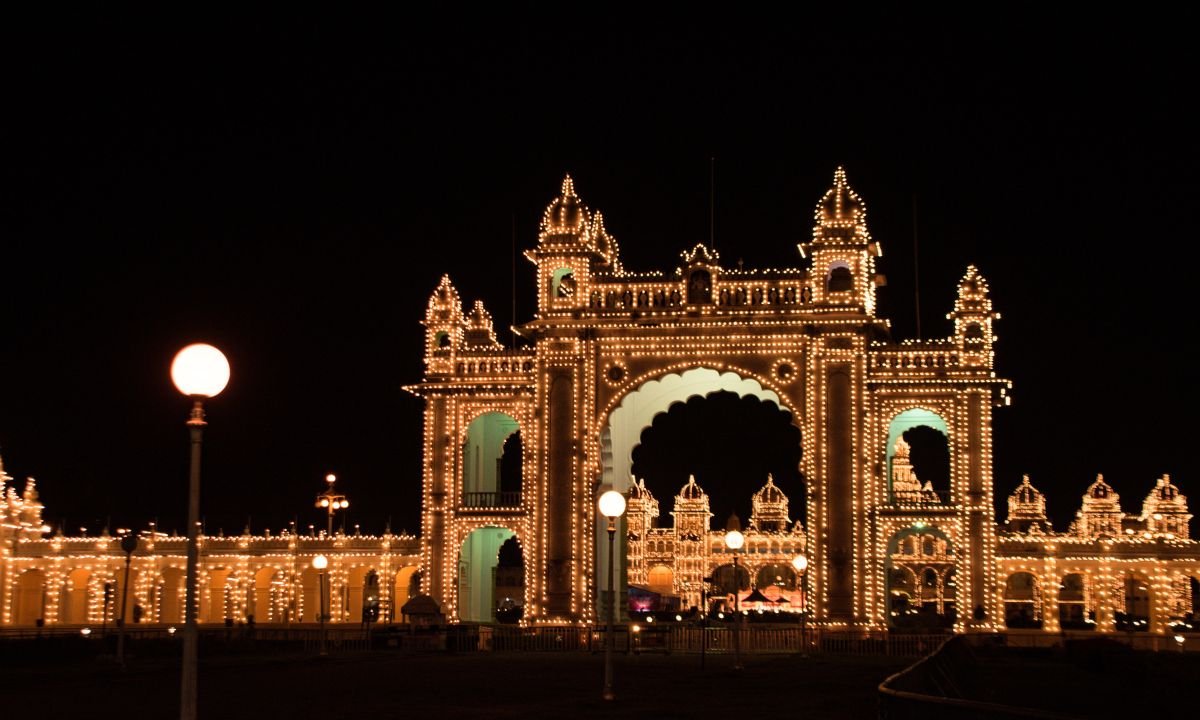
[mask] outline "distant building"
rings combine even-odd
[[[199,622],[220,624],[233,623],[279,624],[316,622],[320,604],[318,572],[310,566],[314,556],[324,553],[329,560],[325,606],[333,622],[361,623],[365,592],[373,571],[380,582],[381,622],[398,616],[398,606],[417,593],[419,541],[411,535],[304,535],[286,531],[276,534],[244,534],[233,536],[202,536],[198,582]],[[93,625],[112,622],[119,616],[126,558],[118,539],[107,532],[91,537],[52,535],[41,519],[42,507],[31,479],[18,497],[0,463],[0,492],[4,492],[3,522],[0,526],[0,625],[30,627],[38,624]],[[177,625],[183,622],[187,538],[150,530],[139,532],[140,542],[131,558],[128,602],[124,616],[131,622]]]

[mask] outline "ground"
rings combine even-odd
[[[709,656],[704,670],[697,655],[617,655],[614,661],[616,701],[602,702],[603,654],[580,653],[411,654],[377,653],[324,658],[297,654],[250,657],[228,656],[201,661],[200,716],[206,718],[270,720],[274,718],[381,718],[406,717],[467,718],[683,718],[799,715],[807,719],[876,717],[876,686],[887,676],[909,664],[910,660],[880,657],[835,657],[755,656],[747,658],[743,671],[733,671],[730,656]],[[148,658],[133,661],[125,673],[105,659],[31,666],[13,663],[0,676],[7,717],[159,718],[178,717],[179,676],[177,662]]]

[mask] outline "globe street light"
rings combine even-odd
[[[323,656],[327,656],[326,633],[326,628],[325,623],[326,619],[325,596],[326,569],[328,566],[328,558],[323,555],[317,555],[311,560],[312,567],[318,571],[318,575],[319,585],[318,589],[319,597],[318,604],[320,628],[319,638],[320,640],[320,646],[319,655]]]
[[[607,590],[607,628],[605,642],[605,672],[604,687],[602,696],[604,700],[610,701],[614,699],[612,676],[612,654],[614,639],[615,598],[614,591],[614,540],[616,528],[616,520],[625,512],[626,500],[622,494],[614,490],[608,490],[600,496],[598,503],[600,513],[608,519],[607,529],[608,533],[608,567]]]
[[[793,558],[792,564],[796,571],[801,576],[801,625],[802,647],[802,656],[806,656],[807,652],[806,619],[809,609],[807,587],[807,576],[806,572],[809,562],[805,553],[801,552]]]
[[[740,522],[735,513],[727,523],[727,532],[724,539],[726,546],[733,554],[734,577],[735,615],[734,641],[735,659],[734,670],[742,670],[740,654],[740,637],[743,618],[740,611],[740,589],[739,552],[745,543],[745,537],[740,531]]]
[[[327,510],[327,535],[332,536],[332,529],[334,513],[339,510],[348,509],[349,503],[347,497],[334,491],[334,484],[337,479],[335,475],[331,473],[326,475],[327,489],[316,497],[315,507]]]
[[[182,394],[192,399],[193,405],[187,424],[190,433],[191,445],[189,480],[185,606],[181,691],[180,720],[195,720],[197,712],[197,649],[198,645],[196,585],[197,581],[201,446],[203,430],[206,425],[203,407],[203,400],[217,396],[226,386],[230,377],[230,365],[221,351],[211,345],[200,343],[187,346],[177,353],[172,363],[170,372],[173,383]]]

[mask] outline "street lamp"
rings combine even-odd
[[[608,567],[607,590],[607,628],[605,642],[605,672],[604,687],[602,697],[608,702],[614,699],[612,676],[612,653],[614,642],[615,597],[614,590],[614,542],[616,527],[616,520],[625,512],[626,500],[622,494],[614,490],[608,490],[600,496],[598,503],[600,513],[608,519],[607,529],[608,533]]]
[[[327,489],[316,497],[315,507],[327,510],[327,535],[332,535],[333,518],[336,511],[348,509],[349,503],[345,495],[335,492],[334,487],[337,477],[331,473],[326,475]]]
[[[735,615],[734,641],[735,659],[734,670],[742,670],[740,652],[740,637],[743,618],[740,611],[740,591],[739,552],[745,543],[745,537],[740,531],[740,522],[735,513],[727,523],[727,532],[724,539],[726,546],[733,554],[734,575]]]
[[[124,579],[122,585],[122,595],[120,615],[118,622],[119,631],[117,656],[120,666],[125,668],[125,657],[124,653],[125,643],[125,628],[127,613],[127,607],[128,589],[132,554],[138,547],[138,538],[130,531],[120,539],[121,548],[125,554],[125,566]]]
[[[319,583],[318,592],[319,596],[318,603],[320,630],[319,641],[320,639],[320,648],[319,653],[322,657],[327,655],[326,634],[326,627],[325,623],[326,619],[325,596],[326,569],[328,566],[328,558],[323,555],[317,555],[311,560],[312,567],[318,571],[318,577]]]
[[[226,386],[230,377],[230,365],[221,351],[211,345],[199,343],[187,346],[177,353],[172,363],[170,372],[172,380],[178,390],[194,402],[187,424],[190,433],[191,445],[189,480],[184,642],[183,646],[180,720],[195,720],[197,712],[197,649],[198,645],[196,585],[197,581],[201,446],[203,430],[206,425],[203,407],[203,400],[217,396]]]
[[[801,579],[801,597],[802,601],[801,612],[802,656],[806,656],[807,652],[806,619],[809,609],[807,587],[807,577],[806,572],[808,565],[808,557],[802,552],[793,558],[792,564]]]

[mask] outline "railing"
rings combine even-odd
[[[949,506],[951,502],[951,496],[949,491],[939,490],[923,490],[918,492],[904,493],[903,494],[894,492],[891,495],[891,504],[895,505],[931,507],[944,506]]]
[[[504,491],[502,492],[465,492],[461,494],[460,509],[518,508],[521,504],[521,491]]]
[[[958,353],[947,348],[938,350],[884,351],[872,353],[871,357],[874,368],[882,370],[907,369],[911,368],[917,369],[941,370],[958,368],[960,363]]]

